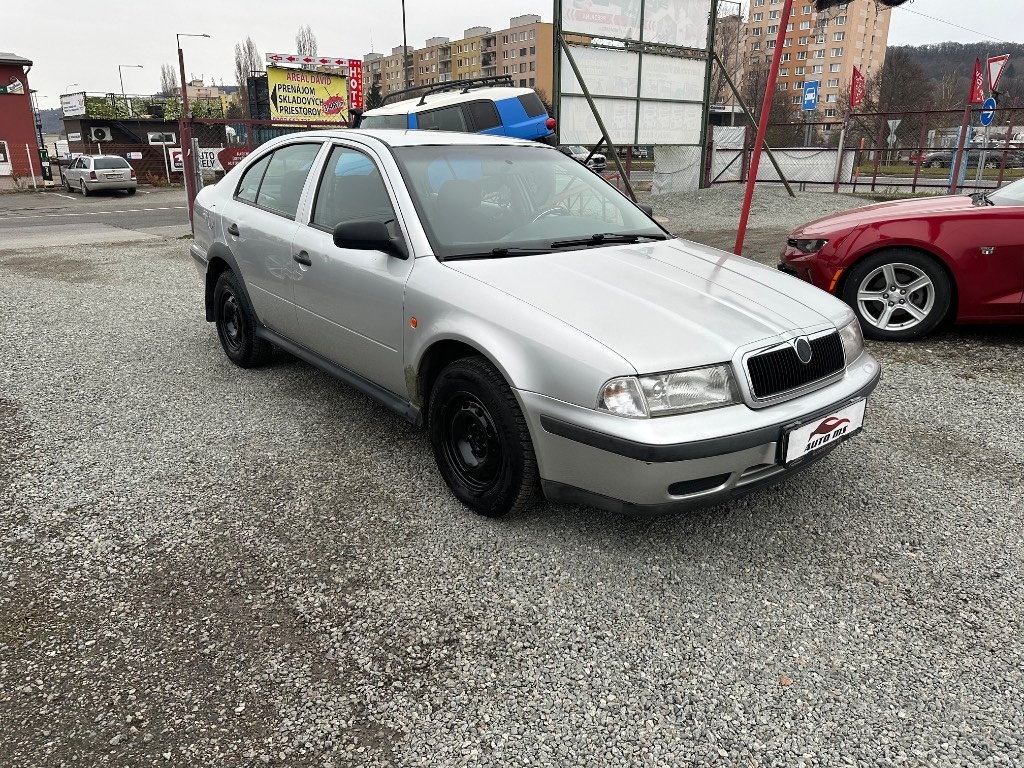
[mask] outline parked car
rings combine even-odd
[[[596,170],[604,170],[607,164],[606,155],[595,152],[592,156],[590,150],[580,145],[559,145],[558,150],[564,154]]]
[[[64,169],[64,185],[67,192],[80,191],[85,197],[98,190],[124,190],[129,195],[135,195],[137,188],[137,179],[135,171],[125,158],[115,155],[81,155]]]
[[[886,340],[910,340],[926,335],[947,319],[963,323],[1024,321],[1024,179],[991,192],[880,203],[825,217],[800,227],[790,235],[782,254],[780,267],[843,299],[855,310],[867,337]]]
[[[920,163],[925,167],[942,168],[948,168],[952,166],[954,154],[954,150],[940,150],[921,155],[911,156],[911,162]],[[1004,150],[1000,148],[991,148],[984,151],[985,157],[985,166],[989,168],[998,168],[1003,162]],[[1005,168],[1024,168],[1024,153],[1014,151],[1006,152]],[[977,167],[982,158],[982,149],[970,149],[965,155],[968,167]]]
[[[632,157],[635,159],[648,159],[650,156],[650,149],[646,146],[634,146],[632,149]],[[625,157],[627,154],[628,147],[617,147],[617,151],[620,156]]]
[[[533,88],[515,87],[508,75],[447,82],[427,89],[409,89],[386,96],[384,105],[357,116],[353,126],[365,129],[413,129],[479,133],[540,141],[553,145],[555,122]],[[388,103],[391,99],[408,92],[416,92],[416,97]]]
[[[523,507],[542,494],[551,500],[648,515],[714,503],[781,480],[806,467],[860,429],[867,397],[878,382],[879,364],[865,351],[856,317],[842,302],[788,276],[738,257],[675,238],[602,178],[549,146],[499,137],[448,133],[343,130],[296,133],[267,142],[195,199],[192,251],[202,285],[207,320],[214,322],[226,357],[244,369],[266,363],[274,346],[325,370],[427,430],[440,473],[456,497],[477,513],[494,517]]]

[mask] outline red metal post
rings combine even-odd
[[[751,161],[750,169],[733,253],[740,255],[742,251],[749,214],[756,182],[760,157],[765,140],[772,101],[775,95],[776,83],[785,41],[786,32],[794,0],[785,0],[779,23],[779,27],[770,69]]]
[[[965,108],[960,133],[958,138],[958,142],[952,167],[948,194],[954,195],[960,183],[960,173],[962,165],[965,145],[970,126],[971,110],[970,96],[968,102]]]
[[[194,181],[192,177],[192,164],[195,160],[192,156],[190,115],[183,52],[179,44],[178,51],[178,56],[181,87],[182,113],[179,124],[180,141],[183,161],[183,171],[187,201],[187,205],[190,224],[192,223],[193,205],[195,196],[194,187]]]

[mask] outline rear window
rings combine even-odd
[[[367,129],[398,129],[403,130],[408,128],[408,118],[406,114],[395,114],[393,115],[378,115],[364,116],[360,124],[360,128]]]
[[[104,157],[94,159],[94,168],[98,170],[120,169],[129,168],[129,164],[125,159],[117,157]]]
[[[530,93],[519,96],[518,99],[525,110],[527,115],[532,118],[547,114],[547,111],[543,103],[536,93]]]
[[[456,105],[417,113],[417,125],[420,130],[433,130],[459,132],[467,132],[465,117],[461,105]]]
[[[482,131],[494,128],[500,126],[501,122],[497,109],[492,101],[486,101],[482,100],[469,103],[466,107],[470,114],[473,125],[475,131]]]

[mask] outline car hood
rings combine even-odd
[[[688,241],[671,240],[657,243],[599,247],[531,256],[445,262],[445,265],[520,300],[590,336],[630,362],[640,374],[718,363],[731,360],[739,348],[762,341],[766,344],[784,334],[843,324],[853,317],[849,309],[837,299],[804,282],[742,258]]]
[[[792,233],[792,237],[805,236],[826,235],[879,221],[890,221],[896,219],[917,218],[938,213],[950,213],[974,208],[971,198],[965,195],[957,195],[885,202],[878,203],[830,215],[803,225]]]

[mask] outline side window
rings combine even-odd
[[[393,236],[398,230],[394,227],[395,215],[383,178],[371,158],[361,152],[347,147],[334,146],[319,184],[311,224],[331,231],[340,223],[362,220],[377,220],[389,225]]]
[[[478,132],[501,126],[501,121],[496,106],[492,101],[486,100],[482,100],[469,103],[466,107],[469,113],[473,126],[473,130]]]
[[[464,113],[460,104],[455,106],[447,107],[417,113],[417,122],[420,130],[433,130],[463,132],[468,132]]]
[[[245,171],[236,191],[236,198],[252,203],[255,203],[260,184],[270,160],[271,156],[268,155],[258,161]]]
[[[293,218],[296,214],[301,194],[313,162],[322,145],[318,143],[302,143],[283,147],[275,151],[271,157],[259,188],[256,200],[257,205]]]

